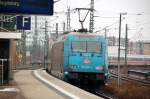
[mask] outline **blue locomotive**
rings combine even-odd
[[[98,85],[104,84],[108,77],[108,69],[107,50],[107,45],[106,41],[104,37],[97,34],[87,33],[78,33],[74,32],[76,33],[72,33],[65,35],[58,40],[52,45],[50,53],[50,66],[48,66],[48,71],[53,75],[59,78],[67,81],[71,81],[73,80],[78,81],[81,83],[86,82],[84,83],[92,82],[90,83],[95,83]]]

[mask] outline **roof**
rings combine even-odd
[[[0,39],[21,39],[21,33],[13,32],[0,32]]]

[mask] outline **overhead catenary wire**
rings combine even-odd
[[[134,28],[139,26],[148,25],[150,24],[150,20],[149,22],[146,22],[133,27]]]
[[[103,16],[96,16],[94,17],[101,18],[108,18],[106,19],[110,18],[108,19],[114,18],[118,18],[120,17],[115,17]]]
[[[119,21],[117,21],[113,23],[107,26],[106,26],[103,28],[99,30],[98,30],[94,32],[99,32],[104,30],[104,29],[109,27],[114,26],[114,25],[119,23]],[[123,18],[122,21],[124,20]]]
[[[139,31],[134,33],[132,37],[129,38],[133,40],[134,39],[136,41],[140,40],[142,37],[142,33],[140,32],[144,29],[141,28]]]

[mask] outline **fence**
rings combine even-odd
[[[0,59],[0,84],[4,85],[2,84],[4,84],[4,78],[5,80],[4,76],[5,77],[4,73],[6,69],[5,68],[4,62],[7,62],[9,60],[7,59]],[[6,79],[8,80],[7,77]]]

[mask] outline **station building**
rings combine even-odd
[[[0,32],[0,85],[4,84],[9,83],[10,80],[13,79],[13,69],[15,66],[17,61],[15,60],[17,60],[16,57],[17,59],[16,54],[16,45],[17,39],[21,39],[21,33],[4,32],[3,32]]]

